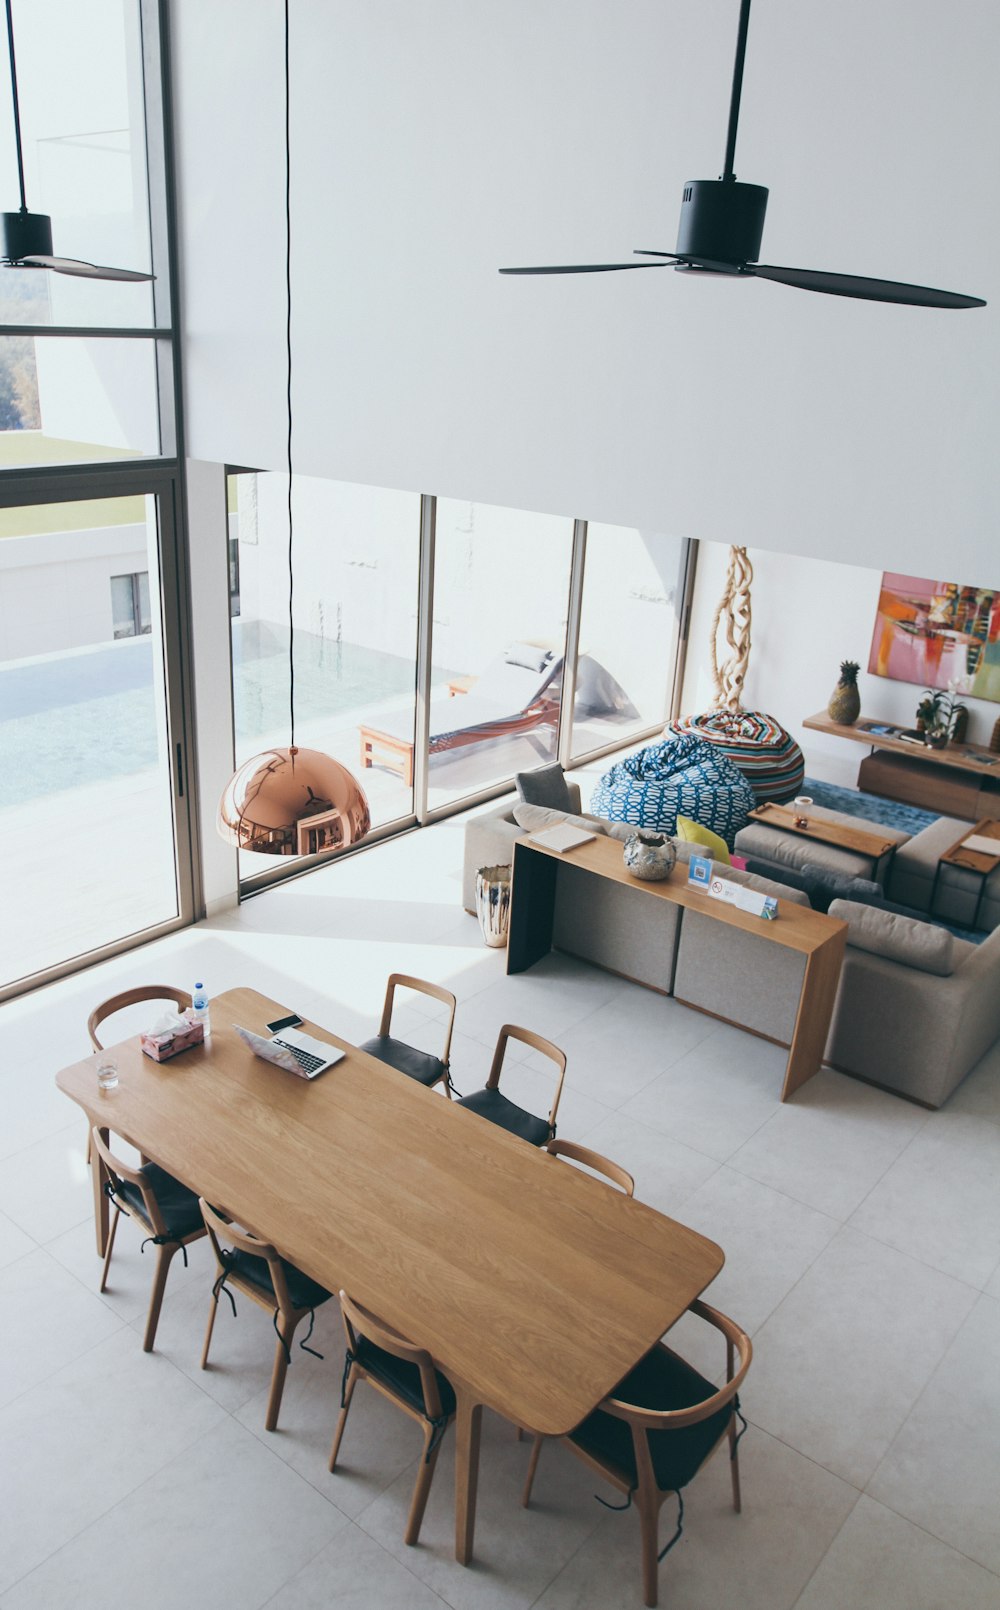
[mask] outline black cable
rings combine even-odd
[[[290,748],[295,749],[294,686],[295,679],[293,607],[294,578],[292,550],[293,530],[292,483],[292,440],[293,418],[292,391],[292,292],[291,269],[291,163],[290,140],[290,0],[284,1],[285,129],[286,165],[286,314],[287,386],[286,393],[287,412],[288,536],[289,604],[289,686],[290,708]]]
[[[27,210],[26,203],[20,118],[14,45],[11,0],[6,0],[7,23],[15,136],[21,207],[22,212]]]

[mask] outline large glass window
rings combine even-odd
[[[419,495],[295,476],[293,498],[295,729],[298,746],[319,749],[343,762],[360,780],[369,798],[373,827],[412,814],[420,502]],[[230,548],[230,577],[238,576],[239,613],[231,621],[237,766],[269,746],[287,746],[289,739],[289,600],[287,478],[279,474],[240,473],[230,477],[229,540],[237,543],[236,565]],[[240,879],[275,869],[275,858],[240,850]]]
[[[180,916],[174,821],[175,769],[164,653],[164,606],[161,588],[161,537],[156,498],[131,496],[0,510],[0,827],[4,918],[0,928],[0,988]],[[127,591],[133,632],[120,635]]]
[[[611,744],[620,743],[668,717],[673,690],[687,543],[680,538],[593,522],[588,524],[572,741],[572,756],[578,757]]]
[[[433,809],[556,758],[562,679],[574,520],[440,497],[437,501],[428,782],[428,807]]]

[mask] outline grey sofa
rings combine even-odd
[[[891,865],[891,852],[887,853],[873,869],[872,858],[760,822],[751,822],[735,836],[735,849],[739,855],[782,868],[798,871],[807,864],[841,876],[867,878],[883,884]],[[810,817],[852,828],[869,828],[897,846],[896,855],[911,836],[904,831],[866,822],[853,815],[817,807],[809,807]]]
[[[970,829],[970,822],[950,817],[942,817],[908,840],[896,852],[888,874],[887,893],[893,902],[929,912],[933,894],[933,917],[958,926],[992,932],[1000,923],[1000,868],[987,876],[980,901],[981,877],[959,867],[944,866],[938,871],[939,858]]]

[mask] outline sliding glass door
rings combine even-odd
[[[60,971],[73,961],[191,917],[180,691],[173,522],[170,495],[137,494],[3,508],[0,512],[0,848],[4,921],[0,926],[0,993],[29,976]],[[184,883],[178,875],[178,844],[183,847]]]

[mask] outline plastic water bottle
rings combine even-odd
[[[205,1039],[209,1037],[211,1033],[209,998],[203,982],[197,981],[194,986],[192,997],[193,1021],[203,1024]]]

